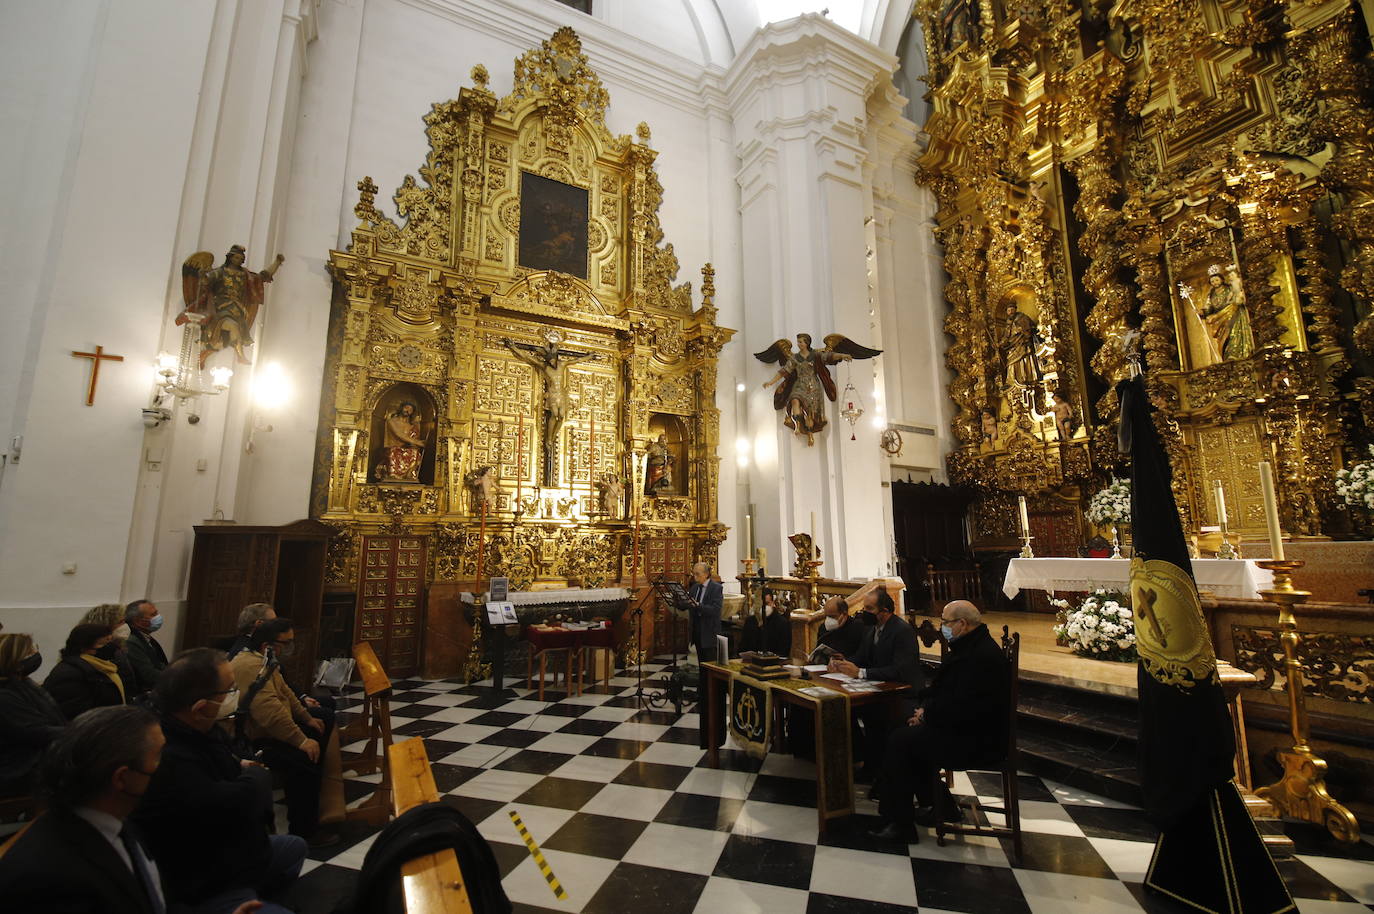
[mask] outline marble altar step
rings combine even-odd
[[[1143,802],[1137,764],[1137,702],[1135,698],[1023,678],[1019,682],[1018,719],[1019,770],[1138,807]],[[1283,822],[1268,815],[1256,815],[1256,826],[1274,855],[1292,854],[1293,845],[1283,832]]]

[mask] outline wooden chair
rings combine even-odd
[[[462,871],[454,851],[450,848],[410,860],[401,866],[402,887],[407,914],[472,914],[473,910]],[[394,778],[393,806],[396,816],[425,803],[436,802],[440,799],[422,739],[413,738],[388,747],[389,766]]]
[[[1018,697],[1018,682],[1020,633],[1009,633],[1009,626],[1002,626],[1001,646],[1009,664],[1010,686],[1006,756],[999,767],[972,766],[961,770],[970,771],[998,771],[1002,776],[1003,801],[1001,806],[982,806],[977,799],[961,801],[960,806],[967,811],[965,820],[970,824],[956,823],[937,823],[936,838],[938,846],[944,846],[946,836],[950,834],[977,835],[1011,839],[1013,846],[1013,863],[1021,863],[1023,847],[1019,805],[1018,756],[1016,732]],[[1002,814],[1005,825],[978,824],[980,812]],[[946,769],[946,784],[952,785],[953,769]]]
[[[533,643],[528,643],[526,690],[533,688],[534,670],[535,660],[538,659],[538,700],[543,701],[549,656],[562,657],[562,673],[565,691],[569,695],[574,694],[575,683],[574,668],[576,664],[574,648],[562,647],[536,649]],[[559,669],[555,668],[553,684],[556,689],[558,682]]]
[[[353,646],[353,656],[364,686],[365,697],[360,716],[340,731],[340,745],[367,739],[365,747],[359,753],[350,753],[343,761],[343,769],[361,775],[374,773],[380,767],[382,777],[376,791],[365,801],[347,812],[347,820],[362,820],[379,826],[388,820],[392,789],[392,779],[388,753],[393,744],[389,705],[391,682],[381,665],[370,642],[359,642]]]
[[[576,662],[577,678],[577,690],[579,695],[585,687],[586,670],[591,669],[591,683],[594,688],[600,680],[608,686],[615,669],[616,648],[612,645],[585,645],[580,648]],[[604,675],[599,681],[594,664],[596,657],[604,653],[605,660]],[[609,630],[613,622],[607,617],[594,617],[593,622],[604,622]]]

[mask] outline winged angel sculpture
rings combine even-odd
[[[779,370],[773,378],[763,384],[764,389],[779,384],[774,394],[774,408],[785,410],[783,423],[799,437],[805,437],[808,446],[814,445],[814,436],[826,428],[825,399],[836,401],[836,387],[828,366],[843,361],[874,358],[883,351],[865,347],[840,334],[831,334],[824,337],[825,348],[818,350],[811,349],[812,337],[804,332],[796,335],[798,347],[795,354],[788,339],[780,339],[763,351],[754,354],[761,362],[779,365]]]
[[[285,256],[279,254],[269,266],[257,273],[244,269],[245,249],[236,243],[229,250],[221,267],[213,268],[213,255],[204,251],[193,254],[183,264],[183,296],[186,308],[176,320],[178,326],[191,320],[201,324],[201,351],[199,357],[201,368],[213,353],[228,348],[234,349],[238,363],[249,363],[245,348],[253,343],[251,331],[264,297],[264,286],[272,281]]]

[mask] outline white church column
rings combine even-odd
[[[870,310],[867,218],[873,213],[872,188],[863,168],[868,157],[870,106],[876,92],[880,109],[885,104],[896,59],[818,15],[807,15],[760,29],[738,57],[727,77],[739,156],[743,242],[745,319],[740,341],[751,353],[763,350],[775,340],[809,332],[819,348],[826,333],[841,333],[862,344],[884,349],[882,323]],[[785,573],[792,563],[785,535],[808,529],[814,511],[825,576],[869,577],[888,572],[890,524],[885,521],[884,457],[878,446],[880,430],[874,427],[874,363],[860,362],[831,368],[839,392],[851,378],[868,411],[853,432],[834,404],[827,407],[830,424],[811,447],[783,427],[769,391],[759,387],[776,369],[752,360],[748,376],[748,413],[755,444],[749,485],[757,508],[757,543],[769,550],[769,573]],[[901,355],[891,349],[880,358],[889,372]]]

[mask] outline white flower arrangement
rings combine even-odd
[[[1336,476],[1336,493],[1350,506],[1361,506],[1374,511],[1374,459],[1353,464],[1352,468],[1338,470]],[[1368,448],[1369,455],[1374,458],[1374,444]]]
[[[1090,501],[1086,514],[1087,520],[1097,526],[1117,525],[1129,521],[1131,514],[1131,480],[1114,478],[1109,485],[1094,495]]]
[[[1075,610],[1064,600],[1050,600],[1053,604],[1061,608],[1060,617],[1062,621],[1054,627],[1055,635],[1078,655],[1092,659],[1109,661],[1132,662],[1137,661],[1136,637],[1128,595],[1115,591],[1099,589],[1086,597]]]

